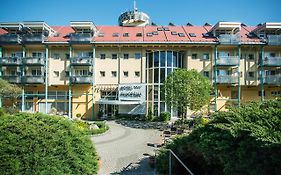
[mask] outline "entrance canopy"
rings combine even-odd
[[[105,99],[101,99],[95,103],[99,104],[103,104],[118,105],[137,105],[143,103],[140,101],[128,101],[112,100]]]

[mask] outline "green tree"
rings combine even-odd
[[[165,101],[168,105],[178,109],[179,113],[185,115],[188,108],[196,111],[200,109],[204,106],[208,104],[211,90],[212,86],[210,80],[199,73],[195,70],[177,69],[168,76],[164,82],[164,86],[163,93],[165,93]]]
[[[97,160],[98,158],[94,146],[89,137],[85,134],[84,129],[79,127],[78,125],[67,119],[62,117],[45,115],[40,113],[35,114],[25,113],[18,113],[14,115],[2,114],[0,117],[0,175],[11,174],[80,174],[91,175],[97,173],[98,165]]]
[[[5,97],[14,98],[18,97],[21,91],[21,90],[17,85],[11,84],[5,80],[4,80],[0,78],[0,96],[1,98]]]
[[[190,135],[177,138],[165,147],[173,150],[190,169],[196,174],[221,175],[243,174],[244,175],[279,175],[281,171],[281,99],[262,102],[262,103],[254,102],[244,105],[239,108],[232,108],[227,112],[218,112],[213,115],[211,121],[207,124],[193,130]],[[164,148],[158,155],[157,160],[157,169],[163,174],[167,173],[168,161],[168,156],[167,152]],[[173,170],[179,174],[184,171],[179,163],[173,161]]]

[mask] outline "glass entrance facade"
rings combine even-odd
[[[172,110],[168,107],[164,101],[165,95],[161,90],[163,86],[163,83],[166,77],[174,70],[178,68],[183,68],[184,60],[184,52],[182,51],[170,51],[163,50],[159,51],[147,51],[146,55],[147,59],[146,70],[147,93],[147,97],[148,107],[151,108],[155,116],[161,115],[160,114],[160,112],[167,111],[172,113]]]

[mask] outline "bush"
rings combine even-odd
[[[191,170],[195,174],[221,175],[226,174],[239,174],[252,175],[256,174],[265,175],[275,175],[280,174],[281,168],[280,166],[281,162],[281,99],[276,100],[272,100],[261,103],[254,102],[244,105],[239,108],[232,108],[227,112],[218,112],[212,115],[212,120],[208,123],[200,119],[199,124],[190,135],[177,138],[165,146],[165,148],[172,149]],[[159,152],[156,160],[158,171],[162,174],[168,173],[168,166],[167,151],[164,149]],[[185,172],[180,164],[173,160],[172,166],[174,174],[181,174]]]
[[[162,121],[166,122],[171,120],[171,114],[168,112],[162,112],[160,115],[160,121]]]
[[[152,108],[153,107],[149,106],[147,115],[145,117],[145,121],[152,121],[154,117],[153,113]]]
[[[85,135],[79,126],[65,118],[54,116],[45,115],[40,113],[36,114],[24,113],[17,113],[19,114],[12,115],[4,114],[0,116],[0,170],[0,174],[67,174],[96,174],[98,167],[98,158],[93,144],[87,135]]]

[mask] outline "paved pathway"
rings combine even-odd
[[[124,126],[113,121],[108,122],[110,129],[106,134],[92,137],[93,142],[95,143],[98,154],[101,158],[101,166],[99,171],[99,175],[121,174],[122,175],[154,175],[154,169],[150,168],[148,164],[148,158],[147,154],[154,155],[154,147],[148,146],[147,147],[147,143],[159,143],[161,139],[160,136],[161,132],[156,130],[150,129],[137,129]]]

